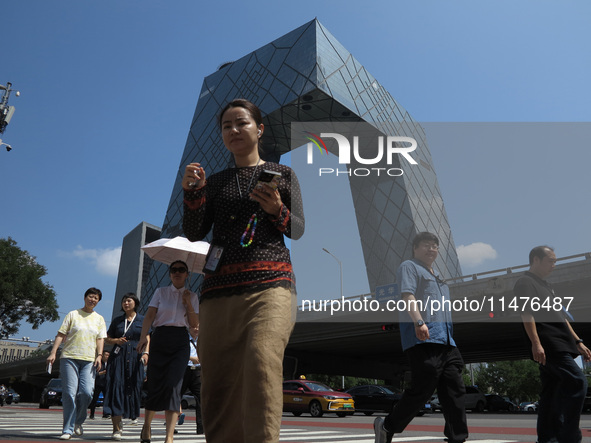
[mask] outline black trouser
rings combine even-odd
[[[103,393],[103,415],[110,415],[110,411],[108,407],[105,406],[104,401],[104,397],[106,393],[106,384],[100,383],[102,384],[95,384],[92,401],[89,405],[90,413],[90,417],[94,417],[96,405],[98,399],[101,392]]]
[[[154,330],[150,343],[150,357],[148,363],[147,386],[148,395],[145,404],[145,409],[155,411],[180,411],[181,401],[181,390],[185,369],[190,356],[190,345],[186,327],[161,326]]]
[[[197,434],[203,434],[203,427],[201,411],[201,367],[195,367],[187,366],[184,377],[181,392],[184,394],[188,389],[195,398],[196,404],[196,422]]]
[[[546,364],[539,366],[542,388],[539,401],[537,424],[538,442],[543,443],[552,441],[567,442],[580,442],[582,437],[580,427],[580,417],[587,391],[587,381],[581,369],[569,353],[559,353],[546,356]]]
[[[423,343],[409,348],[406,353],[409,358],[412,378],[410,388],[405,390],[402,397],[385,420],[385,427],[388,432],[401,433],[412,420],[423,406],[428,402],[436,388],[441,404],[446,424],[444,431],[445,436],[452,442],[463,442],[468,436],[465,408],[465,388],[462,376],[464,363],[459,350],[455,347],[431,343]]]

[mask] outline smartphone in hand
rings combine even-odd
[[[269,186],[274,189],[277,189],[281,176],[282,176],[280,172],[273,171],[269,170],[263,170],[260,175],[256,184],[255,189],[263,189],[263,185],[265,184]]]

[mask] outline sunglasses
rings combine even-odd
[[[179,273],[185,273],[187,272],[187,268],[183,267],[174,267],[170,268],[170,274]]]

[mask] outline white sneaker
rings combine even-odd
[[[117,441],[121,441],[122,439],[122,431],[117,431],[112,434],[112,440]]]
[[[74,429],[74,434],[78,436],[82,436],[83,434],[83,430],[82,425],[76,425]]]
[[[71,438],[71,434],[66,433],[62,434],[59,438],[61,440],[69,440]]]
[[[138,421],[137,418],[132,420],[129,423],[129,425],[138,425]]]

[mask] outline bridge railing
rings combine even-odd
[[[447,282],[455,282],[459,283],[464,281],[477,280],[480,278],[486,278],[501,275],[508,275],[513,273],[516,271],[520,271],[528,269],[531,266],[528,264],[516,266],[478,273],[465,275],[464,276],[454,277],[446,279]],[[587,260],[591,259],[591,251],[586,253],[584,253],[558,258],[557,259],[557,263],[561,262],[565,263],[580,260],[582,259]]]
[[[506,268],[502,268],[494,270],[455,277],[446,279],[446,282],[454,284],[502,275],[508,275],[528,269],[530,265],[526,264]],[[557,258],[557,263],[561,262],[563,263],[581,260],[591,260],[591,252],[584,253]],[[376,297],[374,293],[365,293],[362,294],[344,297],[342,298],[346,300],[363,300]],[[297,305],[300,312],[302,309],[301,305]]]

